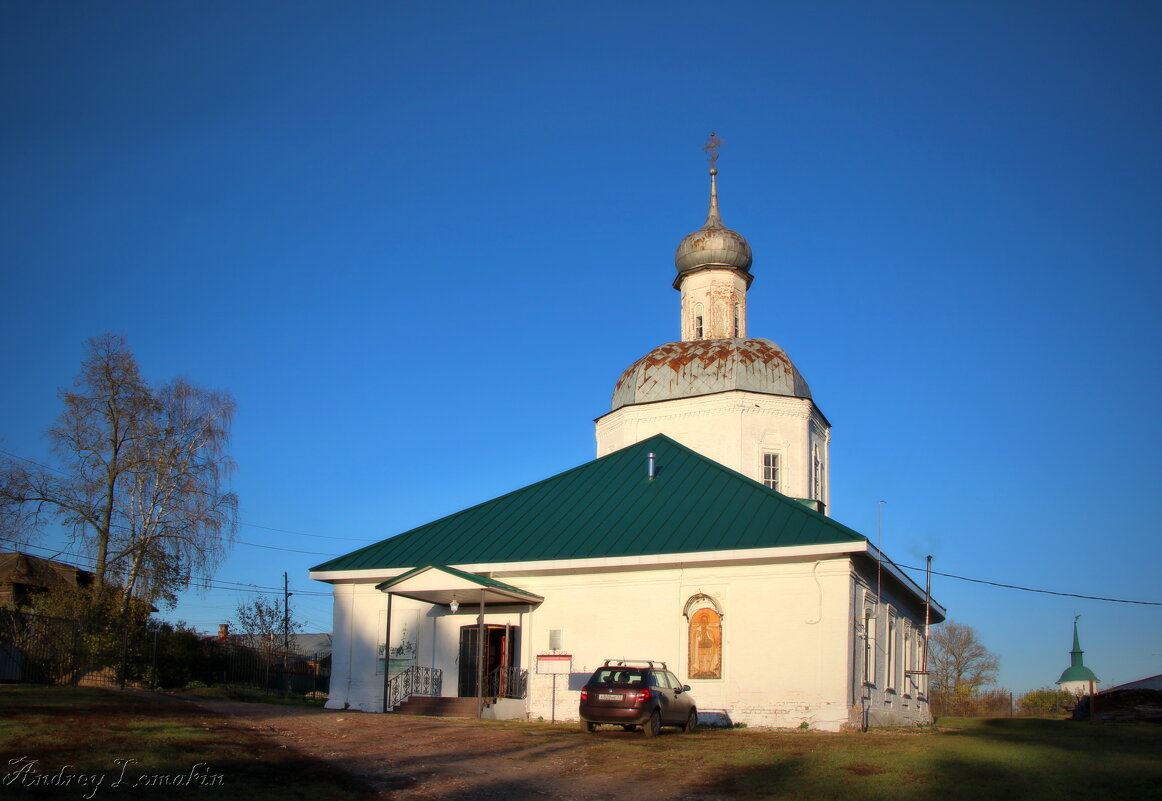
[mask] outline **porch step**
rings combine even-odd
[[[477,717],[477,698],[440,697],[413,695],[394,708],[391,712],[398,714],[438,717],[473,718]],[[490,699],[485,699],[486,706]]]

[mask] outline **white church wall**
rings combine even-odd
[[[846,664],[844,627],[847,617],[846,582],[848,559],[819,562],[793,562],[756,566],[727,566],[632,570],[570,575],[505,575],[501,578],[545,597],[545,602],[530,613],[511,610],[486,615],[486,623],[520,627],[519,663],[533,674],[530,713],[535,717],[551,717],[551,677],[536,677],[536,654],[549,651],[551,630],[561,631],[564,650],[576,656],[574,681],[558,682],[558,715],[574,716],[580,680],[608,657],[664,659],[683,680],[690,681],[703,710],[721,709],[731,720],[755,725],[812,725],[834,728],[842,702]],[[379,656],[386,623],[387,595],[374,589],[376,581],[334,584],[335,645],[329,707],[379,711],[382,705],[383,669]],[[443,669],[443,695],[457,695],[459,642],[461,626],[475,624],[476,611],[467,603],[453,616],[446,609],[395,596],[392,602],[393,646],[398,646],[401,626],[410,626],[417,664]],[[687,620],[682,613],[688,600],[697,593],[711,596],[723,611],[723,679],[689,680]]]
[[[382,638],[379,628],[381,611],[386,609],[385,596],[374,589],[374,583],[334,584],[332,673],[327,708],[338,709],[354,708],[364,711],[381,711],[383,675],[378,669],[377,647]]]
[[[507,575],[501,579],[546,597],[546,601],[529,615],[526,667],[531,671],[529,713],[532,718],[574,720],[583,680],[607,658],[664,660],[685,683],[689,683],[704,718],[750,725],[797,727],[803,725],[835,731],[848,721],[848,713],[849,561],[843,558],[824,561],[623,571],[582,575],[525,576]],[[691,597],[700,594],[713,598],[722,611],[722,679],[690,680],[688,619],[682,613]],[[556,709],[552,703],[552,676],[536,674],[536,654],[548,652],[549,631],[561,631],[562,651],[574,655],[573,676],[557,678]]]
[[[824,460],[828,459],[825,421],[809,400],[735,390],[716,394],[623,407],[599,419],[596,426],[597,456],[602,456],[660,433],[756,481],[762,481],[763,452],[777,453],[780,460],[780,492],[795,498],[811,498],[812,445],[819,441],[823,446]]]
[[[746,280],[735,270],[716,270],[708,269],[689,274],[682,280],[681,293],[681,339],[687,341],[710,338],[723,338],[746,337]],[[698,325],[697,317],[701,317],[701,332]],[[734,327],[737,319],[738,330]]]
[[[518,664],[529,671],[529,696],[524,703],[527,715],[534,719],[575,720],[580,688],[589,674],[609,658],[664,660],[679,678],[690,685],[704,719],[752,726],[807,727],[834,731],[849,725],[908,725],[930,722],[922,677],[904,675],[907,670],[920,668],[923,613],[883,580],[876,600],[874,570],[855,570],[849,557],[750,564],[627,569],[582,573],[493,573],[493,577],[546,598],[530,612],[514,607],[486,614],[485,623],[520,627]],[[335,586],[335,649],[330,707],[380,711],[384,676],[377,663],[377,645],[382,642],[387,598],[370,583]],[[418,620],[417,663],[442,669],[444,696],[458,695],[460,630],[476,622],[476,611],[466,604],[455,616],[443,608],[395,597],[392,604],[393,618],[414,614]],[[722,613],[720,679],[690,679],[688,600],[697,595],[708,596]],[[573,655],[573,675],[557,677],[555,707],[552,675],[537,675],[537,654],[550,653],[552,631],[560,632],[560,652]],[[870,678],[863,673],[863,651],[867,642],[860,619],[866,602],[873,608]],[[913,655],[905,657],[905,640]]]
[[[852,617],[859,620],[852,643],[857,665],[853,678],[854,700],[851,717],[853,722],[873,727],[919,725],[931,722],[927,691],[927,676],[911,672],[923,667],[924,641],[924,610],[909,593],[902,592],[891,577],[882,571],[878,576],[873,562],[864,562],[853,576]],[[870,662],[864,656],[870,654]]]
[[[384,677],[380,646],[384,643],[387,620],[387,595],[374,588],[380,580],[362,583],[336,584],[334,588],[334,623],[332,677],[327,708],[340,709],[351,708],[371,712],[382,711]],[[393,595],[391,606],[393,636],[390,647],[398,648],[403,626],[415,626],[408,634],[415,645],[415,665],[440,669],[443,674],[442,695],[455,697],[458,693],[460,632],[463,627],[476,624],[478,612],[468,602],[454,616],[445,608]],[[517,608],[506,608],[502,611],[485,614],[486,624],[521,627],[528,622],[528,615]]]

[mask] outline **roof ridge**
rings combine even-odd
[[[737,472],[660,432],[600,457],[329,560],[310,569],[322,572],[406,567],[429,564],[511,563],[788,546],[867,541],[866,537],[793,499]],[[660,468],[655,478],[647,478],[646,453],[658,451]],[[712,523],[727,516],[733,522],[725,531]]]

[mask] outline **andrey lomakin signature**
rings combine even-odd
[[[77,771],[70,765],[64,765],[56,770],[41,770],[39,759],[23,756],[8,760],[13,769],[0,775],[0,787],[49,787],[62,788],[73,787],[86,792],[82,797],[87,800],[95,798],[98,790],[105,786],[111,775],[116,777],[106,785],[110,789],[145,787],[159,787],[220,786],[224,784],[224,775],[211,773],[209,764],[201,762],[195,764],[186,773],[146,773],[133,768],[140,761],[135,758],[114,758],[115,769],[110,773]]]

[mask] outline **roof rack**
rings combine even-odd
[[[635,666],[646,667],[650,669],[657,669],[668,670],[666,663],[662,661],[652,660],[616,659],[606,659],[603,666],[608,667],[612,666],[633,667]]]

